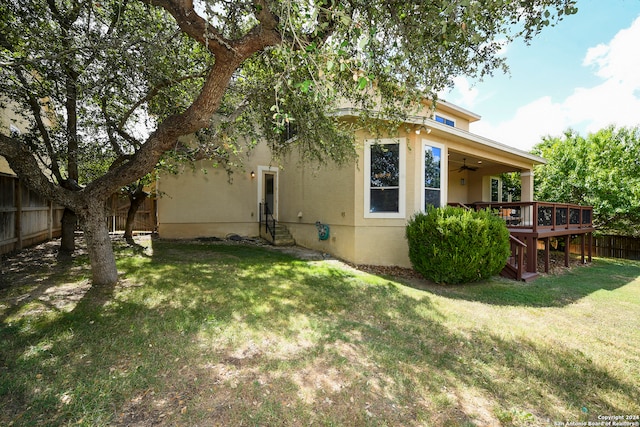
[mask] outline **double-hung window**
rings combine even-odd
[[[445,150],[443,145],[429,141],[423,140],[422,149],[422,201],[421,206],[425,211],[429,206],[440,207],[446,203],[446,190],[445,186],[446,178],[446,172],[443,155]]]
[[[370,140],[365,141],[365,212],[365,218],[405,218],[405,188],[406,174],[405,169],[406,143],[404,138],[392,139]]]

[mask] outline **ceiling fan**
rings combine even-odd
[[[466,158],[463,159],[463,164],[458,170],[458,172],[462,172],[466,170],[472,171],[476,171],[478,168],[479,167],[467,166],[466,163]]]

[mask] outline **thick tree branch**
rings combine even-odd
[[[77,202],[70,191],[55,185],[46,177],[36,159],[32,154],[19,140],[0,134],[0,151],[8,162],[11,168],[30,188],[37,189],[41,196],[53,200],[66,206],[72,207],[77,206]]]
[[[176,79],[168,79],[151,88],[147,94],[132,105],[127,112],[123,115],[118,124],[117,128],[121,130],[134,112],[143,104],[146,103],[152,99],[162,90],[174,84],[193,79],[206,77],[206,71],[194,74],[187,75]]]
[[[124,156],[124,152],[122,148],[115,137],[114,132],[115,127],[113,121],[110,117],[108,113],[107,108],[106,98],[102,98],[100,105],[103,116],[105,120],[107,133],[110,144],[115,153],[120,157]]]
[[[233,50],[231,44],[202,17],[195,12],[193,4],[193,0],[140,0],[143,2],[153,6],[157,6],[161,7],[170,13],[174,18],[183,32],[207,48],[214,55]]]

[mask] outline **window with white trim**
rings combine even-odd
[[[434,120],[437,122],[444,124],[448,126],[455,127],[455,121],[453,120],[440,115],[435,115]]]
[[[441,207],[446,203],[445,172],[444,157],[443,159],[444,149],[443,145],[423,140],[422,161],[422,201],[421,205],[422,209],[426,210],[428,206]]]
[[[365,218],[405,218],[405,190],[406,186],[405,159],[406,143],[404,138],[395,139],[365,140],[365,207]]]

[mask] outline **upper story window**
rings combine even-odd
[[[435,121],[453,127],[455,127],[455,121],[451,119],[447,118],[444,117],[436,114],[434,118]]]
[[[288,122],[285,122],[284,129],[280,136],[280,143],[284,143],[296,137],[298,133],[298,126],[290,121],[286,121]]]
[[[365,140],[365,218],[405,218],[405,174],[405,159],[406,143],[404,138],[397,139]]]

